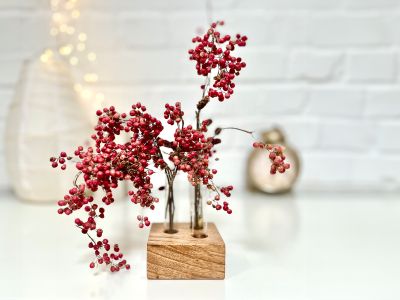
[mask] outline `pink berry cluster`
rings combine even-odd
[[[178,124],[181,122],[182,117],[184,114],[185,113],[180,110],[180,104],[178,101],[175,105],[175,106],[167,104],[165,106],[166,110],[164,113],[164,118],[168,120],[167,123],[171,125],[175,125],[175,121],[177,125]]]
[[[239,76],[241,69],[246,67],[246,63],[239,57],[237,58],[231,55],[236,46],[242,47],[246,46],[247,37],[237,34],[235,40],[232,40],[230,35],[221,36],[220,32],[214,31],[218,24],[222,25],[225,23],[223,22],[212,23],[211,27],[203,37],[196,37],[192,39],[192,43],[199,43],[195,48],[188,51],[190,55],[190,59],[197,62],[196,66],[197,74],[199,75],[206,76],[211,73],[212,69],[218,68],[217,75],[214,77],[215,81],[212,88],[209,89],[205,102],[209,101],[208,97],[218,97],[218,101],[224,101],[224,99],[229,99],[232,94],[234,93],[235,83],[232,82],[236,76]],[[204,100],[203,103],[199,103],[197,108],[201,109],[204,104]],[[227,43],[224,50],[220,47]],[[202,89],[206,88],[206,85],[201,85]]]
[[[148,217],[144,216],[144,217],[140,215],[138,215],[137,218],[138,219],[140,223],[139,224],[139,228],[143,228],[145,224],[147,227],[150,226],[150,220],[149,222]]]
[[[285,173],[286,170],[290,168],[290,164],[283,162],[286,158],[286,156],[282,153],[285,151],[285,147],[277,145],[265,144],[266,143],[256,142],[253,145],[254,149],[255,148],[267,149],[270,152],[269,157],[272,163],[270,171],[270,174],[274,175],[277,171],[280,173]]]
[[[105,209],[95,204],[91,204],[94,200],[92,196],[86,197],[84,194],[86,186],[83,182],[79,187],[70,189],[69,194],[64,196],[63,200],[58,201],[58,205],[65,208],[58,209],[58,213],[69,215],[74,211],[81,209],[83,207],[88,214],[87,222],[85,222],[78,218],[75,219],[75,224],[77,228],[81,229],[81,232],[88,235],[92,241],[89,245],[89,248],[93,248],[95,252],[95,262],[90,263],[90,268],[94,268],[96,264],[101,264],[104,262],[109,265],[112,272],[117,271],[123,267],[130,268],[130,264],[126,264],[126,260],[116,263],[115,261],[122,257],[122,254],[119,254],[119,258],[114,259],[114,254],[111,254],[111,260],[108,256],[108,252],[104,252],[102,257],[100,254],[101,250],[109,251],[110,249],[107,238],[102,241],[95,242],[88,233],[90,231],[95,231],[98,238],[102,237],[103,231],[101,228],[97,228],[96,218],[104,218]],[[118,245],[114,249],[115,253],[119,251]]]
[[[53,168],[57,168],[60,163],[61,165],[61,169],[64,170],[66,169],[66,159],[71,161],[72,157],[67,157],[67,154],[65,152],[61,152],[58,158],[54,157],[51,157],[50,160],[51,163]]]
[[[242,60],[231,55],[236,46],[245,46],[247,37],[238,35],[234,41],[228,35],[222,38],[214,29],[218,24],[214,23],[203,38],[198,37],[192,40],[200,45],[189,51],[192,59],[197,61],[196,69],[199,75],[207,76],[206,83],[203,87],[203,98],[197,105],[195,126],[185,125],[181,103],[165,104],[164,118],[169,125],[176,126],[172,141],[159,137],[164,128],[161,121],[148,113],[146,107],[139,102],[133,105],[128,114],[117,112],[114,106],[97,111],[98,122],[94,129],[96,133],[91,136],[96,146],[85,149],[81,145],[74,151],[75,159],[75,166],[78,171],[74,181],[74,186],[64,198],[57,203],[61,206],[57,213],[68,215],[82,209],[87,213],[86,222],[76,217],[75,225],[92,240],[89,245],[95,252],[95,261],[90,264],[91,268],[104,263],[108,266],[112,272],[130,268],[119,251],[119,246],[114,244],[114,253],[107,255],[111,247],[107,239],[95,241],[89,233],[96,232],[97,238],[102,238],[103,230],[96,223],[105,217],[105,209],[94,202],[94,198],[86,194],[87,190],[94,192],[99,191],[103,192],[102,202],[108,206],[114,202],[112,189],[116,189],[121,181],[129,181],[134,189],[128,192],[133,203],[153,211],[159,199],[152,194],[153,187],[151,176],[159,170],[164,171],[170,185],[179,171],[187,174],[187,178],[192,186],[204,185],[216,195],[207,203],[215,209],[232,213],[228,203],[219,204],[222,195],[231,196],[232,186],[217,186],[214,181],[217,170],[209,168],[215,145],[221,144],[221,139],[215,137],[224,129],[218,127],[212,136],[206,136],[209,127],[212,123],[211,119],[200,120],[200,113],[209,101],[209,97],[217,97],[221,101],[231,96],[235,85],[232,81],[246,65]],[[282,173],[291,166],[284,163],[283,147],[254,143],[254,147],[268,148],[272,161],[271,174]],[[65,170],[67,161],[73,159],[62,151],[58,158],[52,157],[50,161],[55,169],[61,163],[61,169]],[[115,143],[116,136],[124,132],[129,134],[129,141],[123,144]],[[138,215],[139,228],[151,225],[147,216]],[[210,69],[219,67],[212,89],[209,83]],[[216,46],[227,43],[225,52]],[[77,181],[82,174],[83,182],[78,185]],[[236,128],[224,128],[228,129],[237,129],[251,134],[251,132]],[[104,250],[102,256],[100,250]]]
[[[209,205],[213,205],[211,206],[217,210],[217,211],[222,209],[228,213],[228,214],[232,214],[232,210],[229,207],[229,203],[225,201],[224,203],[223,201],[223,207],[217,202],[220,200],[220,196],[218,195],[216,195],[213,200],[208,200],[207,203]],[[230,191],[234,189],[233,188],[232,186],[227,186],[229,187],[223,187],[219,190],[227,197],[229,197],[231,196]]]
[[[95,262],[90,263],[89,267],[94,268],[97,264],[101,264],[105,263],[108,266],[110,266],[110,272],[117,272],[124,267],[128,270],[130,269],[130,265],[126,263],[126,260],[120,260],[123,258],[123,254],[119,253],[119,248],[118,244],[115,244],[113,249],[115,253],[111,253],[110,255],[105,251],[101,256],[99,250],[103,249],[106,251],[109,251],[111,247],[107,239],[104,239],[101,241],[96,242],[98,243],[92,242],[89,243],[88,247],[94,250],[96,258],[95,257]]]

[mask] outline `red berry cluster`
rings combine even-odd
[[[235,45],[242,47],[246,46],[247,37],[237,34],[235,40],[232,40],[230,35],[221,36],[219,32],[215,31],[217,24],[223,25],[223,22],[216,22],[218,23],[213,23],[211,27],[203,37],[196,37],[192,39],[192,43],[199,43],[195,49],[191,49],[188,51],[190,55],[190,59],[197,61],[196,68],[198,75],[206,76],[211,73],[212,69],[218,68],[217,75],[214,77],[215,81],[212,88],[210,88],[207,95],[212,98],[217,97],[219,101],[223,101],[225,99],[229,99],[234,92],[235,84],[232,82],[235,77],[240,75],[241,69],[246,67],[246,63],[239,57],[237,58],[231,55],[235,49]],[[228,43],[223,51],[223,49],[219,47],[225,43]],[[198,108],[201,109],[204,104],[199,103]],[[201,85],[202,89],[206,89],[206,85]],[[210,99],[204,99],[206,102]]]
[[[54,168],[58,167],[59,162],[61,165],[61,169],[64,170],[66,169],[66,163],[65,165],[66,159],[71,161],[72,157],[67,157],[67,154],[65,152],[61,152],[59,158],[53,157],[50,158],[50,162],[52,163],[52,167]]]
[[[96,223],[95,218],[104,218],[105,209],[101,207],[99,208],[97,204],[89,204],[94,201],[93,197],[84,197],[85,184],[81,183],[78,188],[73,188],[69,191],[69,195],[64,196],[64,200],[58,201],[59,206],[67,206],[67,208],[57,210],[60,214],[64,213],[68,215],[72,213],[72,211],[78,210],[83,207],[89,216],[85,223],[81,219],[77,218],[75,220],[76,227],[80,228],[82,233],[87,235],[93,240],[89,244],[89,248],[93,248],[95,252],[95,257],[96,263],[101,264],[104,262],[111,267],[111,272],[118,271],[123,267],[130,268],[129,264],[126,264],[126,260],[116,263],[109,258],[107,252],[103,253],[103,258],[100,254],[100,250],[110,251],[110,246],[107,239],[103,239],[103,241],[98,241],[97,243],[92,239],[88,233],[90,231],[96,230],[96,234],[98,238],[102,237],[103,231],[102,229],[98,228]],[[90,268],[95,268],[95,262],[91,262]],[[116,247],[114,251],[118,252],[120,248]],[[118,258],[122,258],[122,254],[120,254]],[[114,254],[110,257],[113,258]]]
[[[151,175],[158,169],[164,170],[171,186],[178,170],[184,172],[192,186],[203,184],[210,190],[217,193],[213,199],[206,202],[218,211],[222,209],[229,214],[233,213],[226,201],[219,205],[220,195],[231,196],[232,186],[222,187],[215,185],[213,181],[217,171],[209,166],[214,146],[222,142],[216,137],[223,129],[217,128],[213,136],[204,136],[212,122],[209,118],[200,122],[200,112],[209,101],[210,97],[218,97],[220,101],[230,97],[235,86],[232,81],[246,65],[242,60],[231,55],[236,46],[245,46],[247,37],[238,35],[234,41],[228,35],[222,38],[220,33],[213,31],[218,24],[214,23],[203,38],[198,37],[192,40],[199,43],[197,47],[189,51],[192,60],[198,61],[196,67],[199,75],[207,76],[202,99],[197,105],[196,118],[196,126],[184,125],[182,106],[179,102],[174,105],[166,104],[164,116],[168,124],[177,126],[172,142],[160,137],[164,128],[161,121],[146,112],[146,107],[139,102],[133,105],[129,113],[118,113],[113,106],[96,111],[98,122],[94,129],[97,133],[92,135],[96,147],[85,149],[80,145],[74,153],[76,157],[75,166],[79,172],[74,181],[75,186],[58,204],[63,207],[57,213],[69,215],[83,207],[88,216],[87,221],[75,219],[75,226],[79,228],[83,234],[87,234],[91,240],[89,247],[95,250],[95,261],[90,264],[91,268],[104,262],[112,272],[119,271],[121,267],[130,268],[125,260],[119,261],[122,257],[117,244],[114,245],[114,253],[107,255],[111,247],[106,239],[95,241],[88,233],[94,230],[98,238],[102,238],[103,230],[97,227],[96,220],[104,218],[105,209],[94,203],[93,197],[85,195],[86,188],[94,192],[100,190],[105,193],[102,202],[107,206],[114,202],[112,190],[118,187],[120,180],[130,181],[135,190],[127,192],[133,203],[152,210],[159,201],[152,193]],[[270,173],[283,172],[291,166],[284,163],[283,147],[254,143],[254,146],[268,149],[273,163]],[[66,168],[65,161],[73,159],[62,151],[58,158],[52,156],[50,160],[54,168],[61,164],[61,170]],[[131,133],[129,142],[122,144],[115,143],[115,138],[122,132]],[[218,68],[213,88],[209,88],[209,75],[212,68]],[[138,215],[139,227],[150,226],[149,217]],[[217,46],[228,42],[225,52]],[[82,174],[84,182],[78,185],[77,180]],[[161,151],[162,147],[167,148],[169,152]],[[102,256],[100,250],[106,251]],[[237,129],[248,133],[252,133],[241,129]],[[163,155],[168,155],[166,160]]]
[[[150,226],[150,222],[146,216],[144,217],[140,215],[138,215],[137,218],[138,219],[140,223],[139,224],[139,228],[143,228],[145,224],[147,227]]]
[[[64,213],[68,215],[72,213],[72,211],[79,210],[83,206],[93,201],[93,197],[85,197],[84,193],[85,189],[86,189],[85,184],[80,184],[77,188],[75,187],[69,190],[69,195],[65,195],[63,200],[58,201],[58,205],[62,207],[67,206],[64,208],[60,208],[58,211],[59,215]],[[97,204],[96,207],[97,209]]]
[[[153,210],[155,209],[155,205],[154,204],[159,202],[159,199],[150,195],[143,197],[141,193],[141,192],[138,191],[136,194],[134,191],[129,191],[127,195],[132,196],[131,201],[132,203],[136,204],[140,204],[141,207],[147,207]],[[152,184],[148,186],[151,188],[152,188],[153,185]],[[143,226],[138,226],[141,228],[143,228]]]
[[[180,104],[178,101],[175,105],[175,106],[167,104],[165,106],[166,110],[164,113],[164,118],[169,120],[166,122],[171,125],[175,125],[175,121],[177,125],[178,124],[180,123],[184,114],[185,113],[181,111]]]
[[[78,176],[82,174],[85,182],[69,191],[70,195],[66,195],[63,200],[59,201],[59,206],[68,206],[57,210],[60,214],[64,213],[68,215],[74,211],[83,208],[89,214],[88,222],[77,221],[76,225],[86,234],[91,230],[96,229],[95,217],[104,218],[104,208],[100,208],[97,213],[98,204],[86,205],[94,199],[83,195],[86,188],[94,192],[100,188],[106,193],[102,200],[107,206],[114,202],[111,189],[118,188],[118,181],[125,180],[132,181],[134,187],[139,190],[135,195],[131,192],[135,203],[154,209],[153,203],[157,203],[159,199],[151,197],[151,188],[153,188],[150,177],[155,171],[148,169],[149,161],[153,162],[155,167],[165,168],[165,163],[160,152],[160,147],[157,143],[158,136],[163,129],[161,122],[147,113],[145,107],[138,103],[133,105],[128,118],[126,114],[119,114],[114,107],[106,108],[96,113],[100,119],[94,129],[98,132],[91,137],[95,140],[96,154],[91,146],[85,152],[81,145],[74,153],[80,161],[76,163],[76,167],[79,171]],[[122,145],[114,142],[116,136],[123,131],[133,133],[130,142]],[[51,158],[53,168],[58,166],[57,161],[61,163],[65,162],[66,153],[62,152],[59,158]],[[97,237],[101,236],[103,230],[97,230]]]
[[[255,148],[267,149],[270,152],[269,157],[272,163],[270,171],[270,174],[274,175],[277,171],[280,173],[285,173],[286,169],[290,169],[290,164],[283,162],[286,158],[286,156],[282,154],[285,150],[285,147],[277,145],[265,144],[266,143],[256,142],[253,145],[254,149]]]
[[[202,132],[206,132],[208,131],[207,126],[210,126],[212,122],[212,120],[210,119],[206,120],[205,120],[201,122],[201,126],[200,131]]]
[[[218,195],[217,194],[214,198],[214,200],[209,200],[208,199],[207,204],[210,205],[217,210],[221,210],[222,207],[224,211],[226,211],[229,215],[232,213],[232,209],[229,208],[229,203],[225,201],[223,203],[224,206],[223,207],[217,202],[222,198]],[[221,193],[222,191],[225,195],[225,196],[229,197],[232,195],[228,192],[234,189],[233,188],[231,185],[225,188],[221,188]]]
[[[88,247],[94,249],[96,258],[96,263],[101,264],[105,263],[106,265],[110,265],[111,272],[119,271],[121,268],[125,267],[126,269],[130,269],[130,265],[126,263],[126,260],[122,260],[119,262],[117,261],[123,258],[123,254],[119,253],[119,248],[118,244],[114,244],[114,252],[109,255],[106,251],[101,256],[99,250],[102,249],[109,251],[111,247],[109,244],[107,239],[103,239],[103,241],[98,241],[97,243],[91,242],[89,243]],[[90,263],[90,268],[95,268],[95,262]]]
[[[217,211],[222,209],[228,213],[228,214],[232,214],[232,210],[229,207],[229,203],[227,202],[223,202],[223,208],[218,202],[220,199],[220,195],[216,195],[213,200],[208,200],[207,203],[209,205],[213,205],[211,206],[217,210]],[[231,196],[230,191],[234,189],[233,188],[232,186],[227,186],[229,187],[224,187],[220,189],[221,192],[225,194],[225,196],[229,197]],[[212,171],[217,171],[215,170],[214,170]]]

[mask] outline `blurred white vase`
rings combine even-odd
[[[67,164],[67,170],[63,171],[59,168],[53,169],[49,160],[51,156],[57,156],[64,150],[68,155],[73,156],[73,152],[81,145],[85,147],[89,146],[93,130],[74,90],[67,63],[57,60],[50,60],[45,63],[38,60],[24,62],[23,66],[8,115],[5,139],[6,159],[8,171],[15,192],[22,199],[39,201],[60,200],[73,187],[72,181],[77,171],[73,163]]]

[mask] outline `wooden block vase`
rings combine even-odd
[[[189,223],[180,223],[176,224],[177,233],[173,234],[164,233],[164,227],[162,223],[154,223],[152,225],[147,245],[147,279],[225,279],[225,244],[214,223],[208,223],[208,237],[204,238],[195,238],[191,236],[191,231]]]

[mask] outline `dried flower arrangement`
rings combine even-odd
[[[214,29],[219,25],[223,25],[223,21],[212,24],[204,37],[193,38],[192,42],[198,45],[189,51],[190,59],[196,61],[196,68],[198,75],[205,77],[205,84],[200,87],[203,89],[202,98],[197,105],[195,126],[184,124],[182,106],[179,102],[174,105],[166,104],[164,117],[169,125],[176,126],[173,142],[159,136],[164,128],[161,121],[147,113],[147,108],[140,103],[133,104],[129,114],[117,112],[113,106],[97,111],[98,123],[94,128],[97,133],[91,136],[95,143],[95,150],[91,146],[85,150],[81,145],[74,153],[78,161],[74,162],[78,172],[73,182],[74,186],[64,198],[58,202],[58,213],[68,215],[83,208],[88,215],[87,221],[75,218],[75,225],[90,238],[89,248],[95,251],[95,261],[89,264],[92,269],[98,264],[107,264],[112,272],[118,271],[122,268],[130,268],[119,249],[118,243],[113,246],[114,253],[108,254],[111,247],[107,239],[96,240],[88,234],[94,230],[98,238],[102,238],[103,230],[99,228],[96,220],[104,218],[105,209],[94,203],[93,197],[85,195],[85,190],[97,191],[101,189],[106,195],[101,199],[106,206],[114,202],[112,190],[118,187],[118,182],[124,180],[132,182],[134,190],[128,192],[133,203],[154,210],[159,199],[152,195],[151,175],[158,169],[165,171],[168,187],[166,212],[169,216],[170,225],[166,232],[173,233],[174,211],[173,183],[178,171],[187,173],[187,178],[198,194],[201,184],[217,194],[206,203],[217,210],[224,210],[229,214],[233,213],[227,202],[220,204],[221,194],[231,197],[232,186],[219,187],[212,182],[218,170],[209,168],[214,146],[222,142],[217,136],[225,129],[235,129],[251,134],[252,132],[233,127],[216,129],[213,135],[206,137],[211,120],[200,120],[200,114],[212,98],[216,98],[221,102],[231,97],[235,87],[234,79],[246,65],[241,58],[232,56],[232,52],[238,47],[246,46],[247,37],[238,34],[234,40],[228,35],[223,37]],[[252,146],[268,150],[272,162],[270,174],[282,173],[291,166],[285,162],[284,147],[256,142]],[[53,169],[60,164],[62,171],[66,169],[66,161],[73,159],[62,151],[59,157],[50,157]],[[115,136],[124,132],[131,133],[130,143],[122,144],[115,143]],[[138,218],[140,228],[151,225],[148,217],[139,214]],[[216,73],[211,86],[211,71],[216,68]],[[83,174],[84,183],[78,184],[77,179]],[[226,43],[224,52],[220,47]]]

